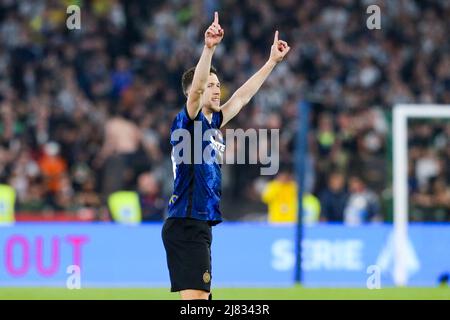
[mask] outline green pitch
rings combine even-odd
[[[223,300],[301,300],[322,299],[327,300],[342,299],[346,300],[391,299],[437,299],[450,300],[450,287],[434,288],[388,288],[375,290],[342,288],[337,289],[329,288],[304,288],[300,286],[288,288],[219,288],[213,289],[214,300]],[[151,288],[147,289],[135,288],[98,289],[90,288],[82,288],[78,290],[70,290],[63,288],[0,288],[0,300],[11,299],[60,299],[109,300],[113,299],[124,300],[128,299],[139,300],[147,299],[152,300],[178,300],[180,296],[176,293],[170,293],[167,288]]]

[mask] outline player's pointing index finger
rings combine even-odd
[[[274,38],[274,43],[275,45],[278,41],[278,30],[276,30]]]
[[[215,11],[214,16],[214,23],[217,24],[219,23],[219,18],[218,13],[219,12]]]

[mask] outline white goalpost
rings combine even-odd
[[[395,243],[394,254],[394,271],[393,278],[396,286],[407,286],[408,280],[406,249],[408,242],[408,212],[409,208],[408,203],[408,140],[407,123],[409,118],[421,118],[425,119],[436,118],[450,118],[450,105],[412,104],[399,104],[394,106],[393,113],[392,129],[393,141],[393,188],[394,210],[394,239]]]

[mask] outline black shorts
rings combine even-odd
[[[211,225],[206,221],[184,218],[170,218],[165,221],[162,230],[162,238],[166,252],[167,260],[171,283],[171,291],[174,292],[182,290],[191,289],[202,290],[210,292],[211,282],[211,250],[212,234]]]

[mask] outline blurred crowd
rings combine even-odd
[[[109,220],[106,203],[108,195],[117,190],[137,190],[146,207],[148,220],[161,218],[173,187],[169,136],[171,122],[185,101],[181,88],[181,73],[197,63],[203,44],[203,34],[216,9],[220,14],[220,23],[225,30],[224,40],[216,51],[213,62],[219,73],[223,102],[268,59],[275,27],[290,45],[291,50],[284,62],[278,65],[258,94],[226,128],[280,128],[280,156],[284,167],[293,168],[296,132],[298,127],[297,102],[305,98],[313,104],[305,191],[319,199],[321,207],[319,219],[323,221],[359,221],[354,213],[364,211],[364,221],[389,220],[391,190],[389,150],[390,110],[395,103],[421,103],[450,104],[450,2],[443,0],[354,1],[350,0],[276,0],[272,1],[250,0],[195,1],[181,0],[94,0],[90,1],[38,0],[1,0],[0,6],[0,182],[12,185],[17,191],[17,211],[35,212],[64,211],[98,220]],[[414,220],[450,220],[450,172],[447,167],[450,160],[450,124],[423,122],[410,126],[410,189]],[[267,208],[261,199],[262,190],[273,177],[260,176],[260,167],[256,165],[223,165],[223,210],[225,220],[264,219]],[[381,8],[381,30],[368,30],[366,7],[375,3]],[[81,9],[81,30],[68,30],[66,7],[77,3]]]
[[[431,220],[429,217],[430,212],[433,213],[432,220],[437,222],[446,221],[450,221],[450,170],[449,166],[450,162],[450,125],[449,121],[436,121],[431,125],[417,120],[412,123],[408,138],[410,148],[409,167],[409,187],[411,194],[411,203],[410,218],[416,221]]]

